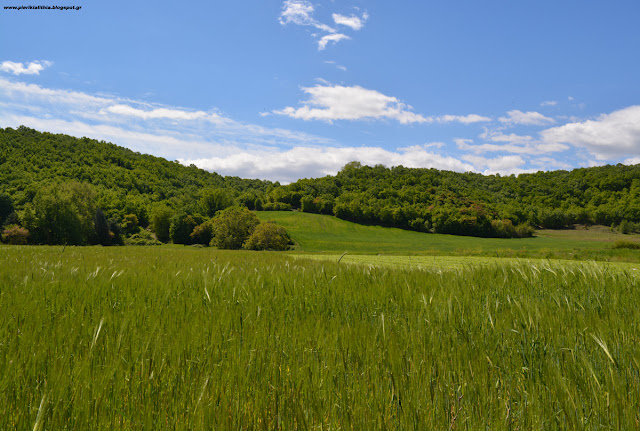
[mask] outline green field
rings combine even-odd
[[[636,250],[612,250],[613,241],[622,239],[636,242],[640,241],[640,235],[623,235],[610,232],[608,228],[596,227],[586,230],[539,231],[536,237],[519,239],[484,238],[431,234],[377,226],[367,226],[349,222],[330,216],[288,211],[289,212],[257,212],[258,217],[263,221],[272,220],[285,227],[296,242],[298,250],[311,253],[322,252],[331,253],[417,255],[453,255],[466,256],[470,255],[496,257],[527,257],[590,260],[612,260],[640,262],[640,253]]]
[[[640,418],[640,284],[630,270],[611,270],[607,265],[591,263],[556,268],[523,261],[413,269],[390,266],[345,265],[330,261],[314,261],[285,253],[231,252],[185,247],[3,247],[0,253],[0,430],[40,430],[335,429],[637,429]]]
[[[628,272],[634,275],[640,275],[640,264],[623,262],[604,262],[550,259],[523,258],[504,258],[469,256],[422,256],[370,255],[330,254],[322,253],[320,254],[310,254],[292,255],[296,258],[336,264],[351,264],[369,267],[401,268],[422,270],[453,271],[472,268],[514,266],[526,265],[535,270],[548,271],[583,271],[587,268],[593,267],[600,271],[619,272]]]

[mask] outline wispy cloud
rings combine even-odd
[[[135,108],[131,106],[123,104],[114,104],[100,111],[100,113],[110,113],[130,117],[136,117],[144,120],[155,119],[186,120],[205,120],[214,123],[221,124],[228,120],[215,113],[209,113],[202,111],[190,111],[178,109],[162,108],[158,108],[147,110]]]
[[[555,123],[554,119],[547,117],[537,112],[529,111],[531,112],[524,112],[517,110],[507,111],[507,116],[498,118],[500,122],[510,125],[547,125]]]
[[[338,69],[343,71],[347,71],[347,67],[344,66],[336,63],[335,61],[329,60],[330,61],[325,61],[325,64],[329,64],[333,65]]]
[[[40,72],[46,68],[51,66],[53,63],[49,61],[42,60],[40,61],[33,61],[26,64],[19,62],[3,61],[5,62],[0,63],[0,71],[13,74],[14,75],[39,75]]]
[[[369,17],[368,13],[365,13],[360,17],[353,15],[348,17],[343,15],[334,13],[332,16],[335,24],[347,26],[356,31],[360,30],[362,28]]]
[[[540,106],[544,107],[549,106],[555,106],[559,103],[558,102],[554,100],[549,100],[551,101],[545,101],[540,103]]]
[[[296,131],[243,123],[230,119],[215,111],[208,112],[155,104],[112,96],[97,96],[81,92],[47,88],[36,85],[0,79],[0,127],[16,127],[22,125],[56,133],[64,133],[79,137],[86,136],[111,142],[135,150],[173,159],[178,157],[204,157],[220,151],[235,151],[259,148],[288,147],[303,145],[335,145],[332,140]]]
[[[331,34],[323,36],[318,42],[318,49],[320,50],[324,50],[329,42],[336,43],[337,43],[342,40],[346,40],[350,39],[350,37],[346,35],[339,33],[333,33],[335,34]]]
[[[618,157],[630,156],[629,161],[640,155],[640,105],[632,106],[607,114],[603,114],[594,119],[580,122],[574,122],[542,131],[541,134],[543,141],[549,144],[568,144],[585,149],[591,153],[599,160],[612,160]]]
[[[335,34],[336,30],[329,26],[320,22],[312,17],[315,9],[311,2],[304,0],[286,0],[283,5],[283,8],[279,20],[282,25],[293,24],[304,26],[311,26],[323,31]]]
[[[310,26],[326,34],[313,34],[314,38],[318,38],[318,50],[325,50],[329,43],[335,44],[343,40],[347,40],[352,39],[347,35],[339,32],[333,27],[320,21],[313,17],[315,10],[314,4],[307,0],[285,0],[282,9],[279,19],[280,24],[284,25],[293,24],[303,26]],[[366,12],[360,17],[353,15],[349,17],[334,13],[332,16],[336,25],[341,25],[346,26],[354,30],[360,30],[368,18],[368,14]]]
[[[458,122],[464,124],[469,124],[481,122],[488,122],[493,120],[488,117],[475,114],[470,114],[465,116],[455,115],[444,115],[436,118],[436,121],[443,123]]]

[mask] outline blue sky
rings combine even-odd
[[[348,161],[377,164],[505,174],[592,166],[610,163],[640,163],[640,5],[637,0],[604,1],[506,1],[396,1],[351,0],[335,1],[276,0],[153,2],[68,0],[46,4],[83,6],[78,10],[0,10],[0,127],[29,126],[39,130],[95,138],[224,174],[289,182],[301,178],[334,174]],[[22,0],[2,0],[2,6],[20,6]]]

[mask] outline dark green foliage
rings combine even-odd
[[[0,226],[4,225],[7,218],[10,214],[14,212],[13,202],[10,196],[4,193],[0,193]]]
[[[111,245],[124,245],[123,234],[122,228],[117,220],[112,218],[108,220],[109,231],[111,239]]]
[[[640,165],[628,166],[620,165],[506,176],[397,167],[363,166],[357,162],[348,163],[336,176],[300,180],[286,186],[264,181],[224,177],[197,168],[134,152],[108,143],[40,132],[24,127],[16,129],[0,129],[0,224],[9,224],[6,219],[13,209],[19,214],[9,222],[20,222],[31,231],[31,241],[38,243],[85,243],[89,240],[84,229],[69,228],[61,232],[60,222],[65,218],[77,225],[77,209],[62,206],[51,219],[38,219],[45,213],[35,213],[35,206],[47,206],[41,192],[50,185],[74,181],[91,184],[93,196],[92,206],[101,208],[107,218],[121,221],[124,235],[132,235],[153,223],[151,208],[158,203],[177,212],[213,217],[216,212],[235,203],[250,209],[271,211],[300,210],[311,213],[330,214],[354,222],[427,232],[488,237],[526,236],[531,228],[567,229],[577,225],[597,224],[618,226],[620,232],[640,231]],[[153,226],[161,240],[169,241],[169,224]],[[138,218],[137,226],[123,218],[129,213]],[[57,225],[47,229],[40,221]]]
[[[186,166],[157,157],[142,154],[108,143],[87,138],[80,139],[60,134],[43,133],[25,127],[0,129],[0,154],[4,155],[0,161],[0,192],[10,196],[16,209],[21,212],[42,187],[53,182],[58,183],[72,180],[92,184],[96,192],[96,206],[102,208],[108,218],[117,215],[135,214],[141,227],[146,227],[150,222],[149,209],[154,202],[172,202],[169,206],[186,210],[187,205],[197,205],[203,189],[222,189],[232,197],[238,194],[248,192],[263,196],[272,183],[266,181],[241,179],[237,177],[225,177],[191,166]],[[190,212],[199,212],[193,207]]]
[[[192,245],[193,244],[198,244],[207,246],[210,244],[213,237],[213,221],[209,220],[200,224],[195,227],[190,235]]]
[[[197,225],[197,223],[192,216],[185,213],[175,214],[171,219],[170,232],[170,237],[174,244],[181,244],[186,245],[191,244],[191,234]]]
[[[622,220],[618,226],[617,229],[619,233],[626,234],[636,233],[640,232],[640,223],[634,223],[627,220]]]
[[[388,169],[381,165],[370,167],[353,162],[348,164],[334,177],[302,180],[270,191],[268,195],[272,203],[290,205],[295,209],[299,199],[301,211],[329,214],[354,222],[430,232],[489,237],[528,236],[533,227],[556,229],[565,229],[577,224],[618,224],[624,220],[640,224],[640,165],[630,166],[620,165],[578,169],[571,171],[541,172],[516,176],[487,176],[474,173],[458,173],[433,169],[410,169],[399,166]],[[268,203],[265,209],[273,209]],[[623,228],[629,230],[627,223]]]
[[[233,206],[219,212],[213,220],[213,238],[210,244],[221,249],[240,249],[260,222],[254,213],[244,207]]]
[[[290,245],[292,241],[284,227],[278,225],[274,222],[269,221],[261,223],[256,227],[251,235],[244,244],[243,248],[251,250],[266,250],[283,251],[289,249]]]
[[[97,243],[106,246],[111,245],[111,238],[109,226],[107,219],[102,209],[98,208],[96,211],[94,218],[94,226],[96,239]]]
[[[200,210],[202,214],[208,217],[213,217],[217,212],[233,205],[233,198],[228,190],[221,188],[217,188],[215,189],[206,189],[201,192],[201,197],[199,202],[200,206]]]
[[[62,184],[44,187],[38,191],[32,202],[25,207],[23,218],[24,225],[30,232],[32,241],[38,244],[56,244],[79,245],[87,244],[94,234],[94,224],[95,208],[93,202],[94,192],[90,185],[76,182],[70,182]]]
[[[157,204],[152,208],[150,220],[152,229],[155,233],[158,240],[165,243],[169,241],[170,237],[171,220],[174,213],[169,207],[163,204]]]
[[[123,234],[129,236],[136,234],[140,230],[138,217],[134,214],[126,214],[123,219],[122,225],[121,226]]]

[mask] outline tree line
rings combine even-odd
[[[0,129],[0,223],[4,237],[16,242],[43,244],[104,244],[172,242],[182,244],[211,244],[214,238],[213,219],[226,208],[243,208],[256,211],[291,210],[332,215],[349,221],[427,232],[490,237],[523,237],[532,235],[535,228],[563,229],[578,224],[599,224],[616,226],[625,233],[638,231],[640,226],[640,165],[628,166],[620,165],[506,176],[381,166],[363,166],[357,162],[346,164],[336,176],[300,180],[290,184],[223,176],[153,156],[141,154],[101,141],[40,132],[25,127]]]

